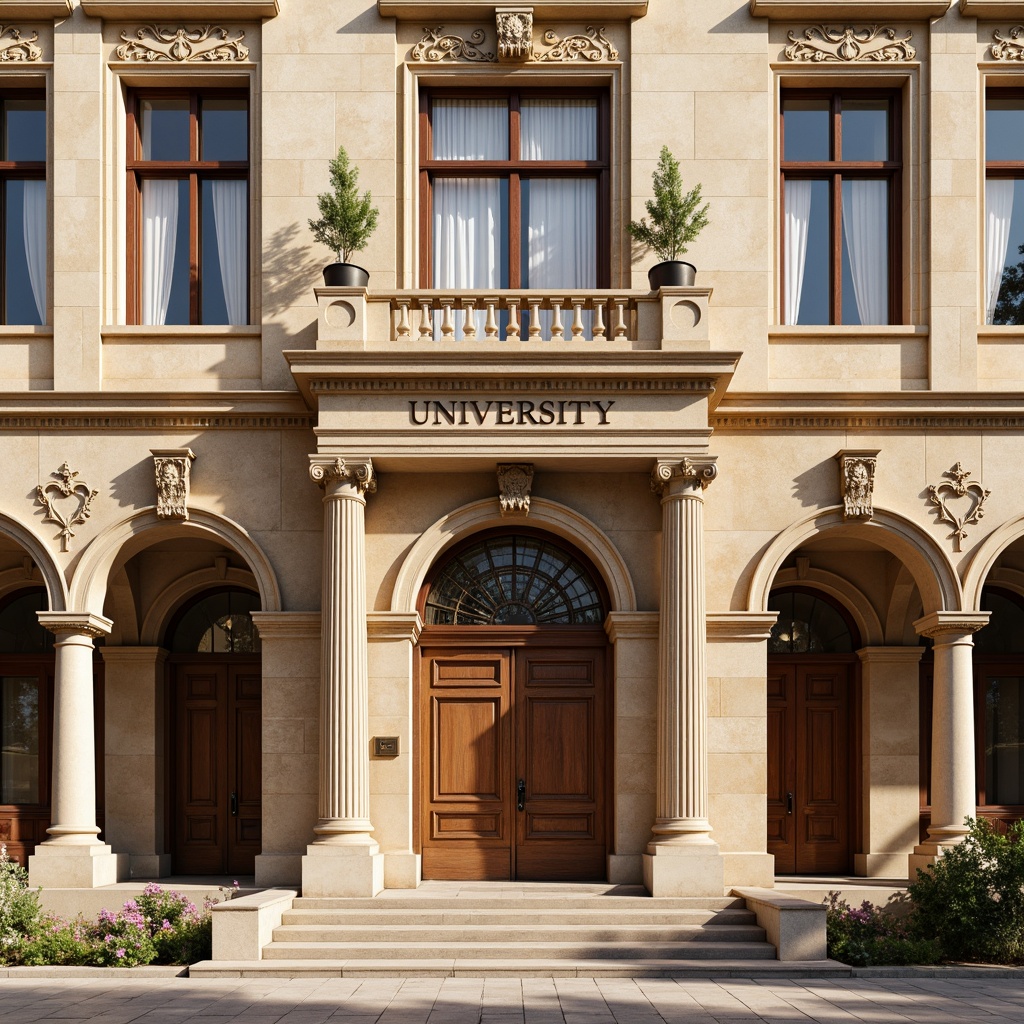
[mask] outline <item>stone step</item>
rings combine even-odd
[[[579,910],[604,913],[610,909],[661,912],[684,910],[709,910],[745,909],[746,905],[742,899],[734,897],[700,897],[654,898],[647,896],[562,896],[538,893],[533,895],[459,896],[451,898],[418,896],[402,897],[383,896],[372,898],[297,897],[293,902],[293,910],[364,910],[377,912],[383,910],[443,911],[452,910],[493,910],[497,912],[513,909],[539,909],[563,911]]]
[[[565,926],[561,924],[481,926],[423,924],[370,926],[345,924],[315,925],[286,924],[273,929],[273,941],[278,943],[305,942],[325,943],[340,942],[388,943],[395,942],[433,942],[450,944],[504,941],[520,943],[571,941],[575,943],[608,942],[756,942],[765,940],[764,930],[756,925],[710,925],[680,926],[649,924],[618,925],[595,920],[585,925]]]
[[[505,959],[527,964],[536,959],[565,961],[623,959],[656,960],[740,960],[775,960],[775,947],[766,942],[631,942],[627,941],[575,942],[405,942],[374,943],[360,942],[279,942],[275,940],[263,948],[263,961],[312,960],[454,960],[476,960]]]
[[[366,925],[370,926],[417,925],[465,925],[469,926],[551,924],[570,926],[600,923],[611,925],[653,925],[692,926],[704,924],[727,925],[751,925],[757,922],[753,912],[743,909],[708,910],[704,909],[690,909],[667,911],[609,909],[604,904],[599,908],[567,911],[536,908],[525,909],[513,908],[466,910],[461,908],[426,911],[382,909],[366,910],[318,910],[296,909],[284,912],[282,925]]]

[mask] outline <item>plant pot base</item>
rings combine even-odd
[[[364,288],[368,286],[369,274],[364,268],[348,263],[332,263],[323,268],[325,287],[347,287]]]
[[[664,261],[650,268],[648,274],[651,289],[656,291],[663,287],[693,287],[695,282],[696,266],[684,261]]]

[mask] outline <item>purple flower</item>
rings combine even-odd
[[[125,948],[118,948],[115,955],[119,958],[123,958],[126,954]]]
[[[166,917],[162,922],[160,930],[163,931],[173,931],[173,927],[169,921]]]

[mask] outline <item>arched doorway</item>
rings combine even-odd
[[[853,812],[858,798],[856,720],[857,703],[856,650],[861,645],[854,626],[843,610],[819,592],[793,586],[772,591],[767,607],[780,613],[768,643],[767,699],[768,713],[767,820],[769,853],[774,855],[776,874],[846,874],[852,870],[855,824]]]
[[[602,627],[609,603],[600,577],[586,559],[564,542],[526,529],[482,534],[445,554],[423,586],[419,604],[424,623],[419,649],[419,834],[424,878],[491,879],[604,879],[606,871],[608,820],[608,741],[610,677],[608,642]]]
[[[179,608],[167,631],[168,663],[168,773],[172,870],[179,874],[252,874],[261,845],[262,749],[262,680],[259,637],[250,614],[260,608],[259,596],[247,590],[231,587],[203,593]]]

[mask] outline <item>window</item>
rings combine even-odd
[[[824,94],[804,92],[782,94],[783,273],[783,315],[785,324],[886,325],[900,320],[898,288],[901,275],[899,228],[901,159],[898,103],[895,94],[857,91]]]
[[[987,90],[986,102],[985,140],[986,158],[986,264],[985,295],[987,324],[1024,325],[1024,92]]]
[[[439,289],[582,289],[606,287],[610,275],[608,234],[609,154],[606,95],[583,91],[552,96],[549,90],[514,92],[479,91],[473,97],[437,92],[424,95],[421,102],[421,189],[422,215],[420,276],[424,286]]]
[[[129,322],[152,325],[249,323],[248,103],[244,94],[228,92],[200,93],[135,93],[128,117],[129,277]]]
[[[0,100],[0,112],[3,154],[0,163],[0,218],[2,225],[2,323],[10,325],[40,325],[45,323],[47,308],[47,266],[46,119],[44,97],[38,93],[7,92]]]
[[[239,589],[227,589],[203,595],[180,610],[169,631],[169,647],[172,653],[251,654],[261,652],[261,641],[250,614],[260,609],[259,595]]]

